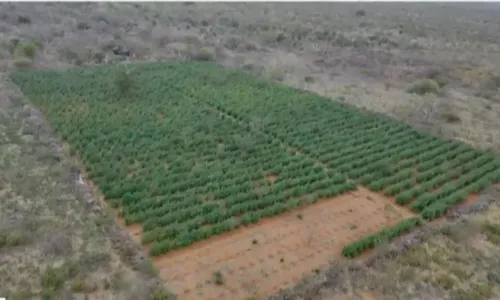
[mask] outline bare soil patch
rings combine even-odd
[[[228,234],[210,239],[180,250],[152,259],[167,287],[181,299],[245,299],[249,297],[263,298],[299,281],[303,276],[319,270],[327,265],[332,259],[339,259],[343,246],[381,229],[395,224],[402,219],[414,216],[409,211],[392,203],[387,199],[360,187],[358,190],[332,199],[326,199],[316,204],[301,208],[277,217],[265,220],[255,225],[239,229]],[[139,243],[142,232],[140,226],[126,226],[127,231]],[[217,272],[218,281],[213,278]]]
[[[272,184],[276,182],[277,178],[278,177],[274,174],[271,173],[267,175],[267,180]]]

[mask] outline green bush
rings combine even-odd
[[[20,46],[20,50],[23,56],[27,57],[28,58],[33,59],[36,53],[37,47],[35,43],[29,42],[31,43],[25,43]]]
[[[13,247],[18,246],[22,244],[25,238],[22,232],[16,231],[0,231],[0,248],[5,247]]]
[[[205,47],[203,47],[197,51],[192,55],[192,59],[198,61],[214,61],[216,57],[215,52],[213,48]]]
[[[418,81],[411,85],[407,90],[408,93],[412,93],[420,95],[423,95],[429,93],[437,94],[441,91],[440,90],[439,84],[435,81],[431,79],[425,79]]]
[[[161,289],[157,289],[153,294],[149,296],[148,300],[166,300],[170,299],[169,294],[163,290]]]
[[[114,82],[116,90],[121,94],[125,94],[129,92],[132,87],[133,83],[133,81],[129,74],[125,71],[118,71],[115,75]]]
[[[85,282],[82,280],[77,280],[71,285],[71,289],[72,291],[77,293],[82,292],[85,288]]]
[[[283,81],[285,78],[286,72],[282,69],[283,68],[275,67],[268,72],[268,77],[273,80],[278,81]]]
[[[219,271],[215,271],[213,275],[214,279],[214,283],[217,285],[223,285],[224,283],[224,279],[222,273]]]
[[[40,283],[41,287],[45,290],[53,291],[57,291],[62,288],[66,280],[70,279],[75,276],[76,272],[75,266],[71,264],[66,264],[55,268],[50,266],[45,269],[40,278]]]
[[[26,57],[15,57],[13,61],[13,65],[18,69],[26,69],[32,66],[33,62],[32,60]]]

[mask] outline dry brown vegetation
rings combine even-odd
[[[212,60],[303,89],[308,89],[372,111],[391,115],[440,135],[465,141],[478,147],[500,151],[500,44],[499,4],[485,4],[260,4],[190,3],[167,4],[111,3],[74,4],[66,3],[0,3],[0,70],[5,73],[14,68],[63,68],[75,65],[89,65],[122,61],[179,59]],[[0,296],[8,295],[12,299],[70,299],[84,295],[94,299],[167,299],[154,277],[156,273],[114,225],[107,212],[92,197],[91,191],[80,185],[76,165],[50,135],[42,117],[25,102],[17,90],[2,73],[0,88],[0,273],[9,275],[0,277]],[[404,252],[371,264],[337,265],[314,273],[306,282],[275,297],[285,299],[341,299],[336,296],[343,295],[350,299],[492,299],[500,297],[500,279],[497,272],[500,267],[500,208],[495,204],[488,210],[444,223],[441,228]]]

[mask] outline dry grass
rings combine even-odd
[[[145,3],[28,3],[0,3],[0,72],[18,68],[59,68],[134,60],[194,59],[212,60],[293,86],[314,91],[369,110],[390,115],[443,136],[459,139],[482,148],[500,151],[500,82],[499,77],[500,41],[499,5],[493,4],[309,4]],[[116,249],[108,213],[84,199],[68,178],[73,164],[65,155],[55,154],[52,140],[42,134],[41,119],[2,77],[0,99],[0,181],[0,271],[10,275],[0,277],[0,294],[26,299],[33,295],[89,294],[91,299],[128,298],[143,299],[154,290],[154,273],[133,270],[135,250]],[[363,299],[372,299],[365,291],[374,287],[376,299],[400,299],[406,295],[426,299],[483,299],[498,297],[500,281],[493,271],[499,264],[498,225],[500,210],[497,206],[487,213],[476,216],[468,223],[473,233],[469,235],[437,235],[398,258],[378,267],[343,271],[347,280],[340,293]],[[407,89],[415,82],[432,82],[431,93],[408,93]],[[310,299],[329,299],[340,292],[323,285],[323,293]],[[83,262],[90,262],[99,267],[85,268]],[[155,293],[152,299],[162,299],[162,293]]]

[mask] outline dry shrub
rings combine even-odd
[[[165,27],[157,25],[152,29],[151,34],[151,38],[154,39],[159,47],[163,47],[171,43],[183,43],[198,46],[202,45],[202,41],[198,35],[194,33],[187,31]]]
[[[308,75],[304,77],[304,81],[307,83],[314,83],[315,81],[315,77],[310,75]]]
[[[443,119],[448,123],[452,123],[452,124],[456,123],[460,123],[461,121],[460,117],[459,116],[455,114],[450,112],[447,112],[442,114]]]
[[[495,74],[491,74],[486,78],[485,78],[481,84],[480,83],[479,90],[474,94],[479,97],[480,97],[497,102],[499,102],[500,100],[500,75]]]
[[[256,43],[249,42],[245,42],[240,48],[246,51],[257,51],[259,49],[258,45],[254,44]]]
[[[366,16],[366,11],[362,9],[358,10],[357,10],[355,14],[357,17],[361,17]]]
[[[441,89],[442,88],[447,85],[449,81],[447,78],[447,71],[441,68],[432,67],[424,71],[423,77],[434,80],[438,85]]]
[[[243,68],[243,70],[255,75],[262,75],[265,71],[263,66],[261,65],[249,62],[250,63],[244,63]]]
[[[277,42],[277,35],[275,32],[271,31],[264,31],[259,34],[259,40],[262,45],[270,45],[275,46]]]
[[[480,97],[496,102],[500,102],[500,94],[498,91],[485,89],[481,89],[474,94],[474,95],[478,97]]]
[[[21,41],[17,38],[10,38],[7,45],[8,50],[11,55],[14,55],[17,48],[20,42]]]
[[[487,89],[498,90],[500,87],[500,75],[496,74],[492,74],[486,81],[483,85],[482,89],[483,88]]]
[[[171,42],[171,40],[169,37],[169,35],[165,28],[162,28],[158,26],[156,26],[152,29],[151,33],[151,37],[156,43],[159,47],[163,47],[167,45],[167,44]]]
[[[78,22],[77,25],[77,29],[80,30],[87,30],[91,28],[92,27],[85,22]]]
[[[437,94],[440,92],[440,88],[437,82],[431,79],[424,79],[416,82],[411,85],[407,90],[408,93],[412,93],[420,95],[423,95],[429,93]]]
[[[81,59],[79,54],[68,47],[62,47],[57,51],[60,58],[70,63],[78,65],[81,64]]]
[[[231,37],[227,37],[224,41],[224,45],[227,49],[232,50],[236,50],[242,42],[242,41],[239,37],[233,36],[229,36]]]
[[[241,55],[237,56],[236,55],[233,59],[233,63],[235,66],[242,67],[245,65],[246,60],[245,56]]]
[[[8,50],[4,49],[1,49],[0,47],[0,59],[10,59],[11,55]]]
[[[18,18],[18,23],[21,24],[31,24],[31,20],[30,17],[23,15],[19,15]]]
[[[170,43],[172,44],[168,44],[165,48],[165,54],[170,54],[170,56],[179,57],[184,57],[190,53],[190,49],[188,45],[181,43]]]

